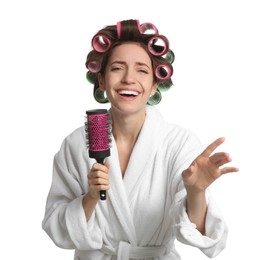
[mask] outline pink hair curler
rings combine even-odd
[[[121,21],[119,22],[117,22],[117,36],[119,40],[121,36],[121,28],[122,26]]]
[[[148,47],[148,49],[152,55],[157,56],[161,56],[165,54],[167,52],[168,48],[168,44],[166,40],[163,37],[159,36],[154,36],[150,38],[147,45]]]
[[[171,77],[172,73],[171,67],[165,64],[161,64],[157,66],[155,70],[155,76],[160,80],[165,80]]]
[[[92,40],[92,45],[94,49],[98,52],[102,53],[107,51],[110,47],[111,45],[111,41],[107,36],[102,34],[99,34],[95,36],[94,37]]]
[[[94,73],[98,73],[101,69],[101,63],[98,61],[89,61],[87,65],[87,69],[91,72]]]
[[[158,34],[158,30],[154,24],[150,23],[146,22],[148,23],[145,23],[141,24],[139,28],[140,28],[140,33],[145,34]]]

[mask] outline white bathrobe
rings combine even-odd
[[[207,199],[208,209],[206,219],[206,232],[205,236],[198,232],[195,225],[191,223],[187,215],[185,205],[185,191],[181,174],[203,150],[199,141],[193,133],[186,129],[166,122],[156,108],[147,106],[146,119],[130,158],[127,169],[123,179],[120,167],[116,144],[112,136],[111,156],[106,159],[110,164],[110,188],[105,201],[99,201],[89,221],[86,220],[81,201],[88,190],[87,176],[95,160],[89,158],[85,140],[84,127],[79,128],[65,138],[59,152],[55,155],[52,185],[48,195],[45,215],[42,225],[44,229],[57,246],[68,249],[75,249],[74,260],[83,260],[116,259],[120,260],[135,259],[153,259],[176,260],[181,259],[174,245],[175,238],[181,242],[198,248],[209,257],[214,257],[224,248],[227,236],[227,227],[211,195],[207,192]]]

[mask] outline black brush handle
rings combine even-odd
[[[100,200],[106,200],[106,191],[105,190],[101,190],[100,193]],[[104,165],[104,158],[96,158],[97,162],[103,165]]]

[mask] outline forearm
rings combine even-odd
[[[99,199],[97,198],[92,198],[88,192],[84,197],[83,200],[83,207],[85,214],[87,220],[89,220],[93,212],[94,211]]]
[[[206,218],[207,206],[206,200],[205,191],[201,191],[203,192],[193,193],[187,192],[186,203],[186,208],[188,216],[191,222],[195,224],[197,229],[200,233],[205,234],[205,222]]]

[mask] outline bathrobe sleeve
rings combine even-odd
[[[78,249],[82,250],[99,249],[102,245],[102,238],[99,226],[95,218],[95,213],[94,211],[89,221],[87,222],[82,205],[82,200],[84,195],[87,191],[87,176],[89,169],[87,154],[82,129],[79,129],[75,131],[65,139],[58,153],[55,155],[53,165],[53,173],[52,184],[47,199],[45,214],[42,224],[43,228],[56,245],[62,248],[71,249]]]
[[[173,222],[174,234],[178,241],[198,248],[206,255],[211,258],[216,256],[224,249],[226,242],[228,230],[226,224],[223,219],[220,211],[209,190],[207,188],[206,195],[207,202],[206,229],[205,235],[203,235],[196,229],[196,225],[190,221],[186,212],[186,193],[181,176],[182,171],[187,168],[192,162],[203,150],[203,149],[197,137],[192,133],[184,134],[183,140],[183,144],[179,145],[175,148],[177,150],[173,152],[174,155],[172,163],[172,169],[174,176],[172,183],[173,191],[173,201],[170,212]]]

